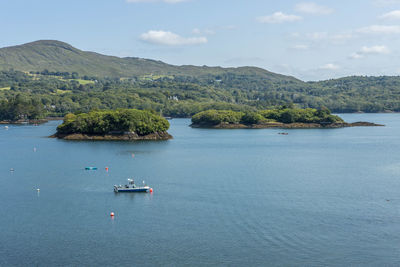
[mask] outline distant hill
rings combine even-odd
[[[7,106],[8,100],[18,97],[25,99],[23,103],[30,103],[34,106],[41,106],[36,103],[42,103],[50,114],[57,116],[72,112],[88,112],[93,109],[133,108],[154,110],[167,116],[188,117],[200,111],[210,109],[230,109],[238,111],[251,111],[279,106],[291,103],[304,108],[314,108],[327,107],[334,112],[400,112],[400,76],[385,76],[377,77],[355,76],[316,82],[304,82],[293,77],[273,73],[263,69],[254,67],[225,68],[187,65],[183,66],[176,66],[153,60],[137,58],[123,58],[82,51],[68,44],[57,41],[44,40],[17,46],[0,48],[0,114],[1,112],[1,101],[5,101],[2,106]]]
[[[108,56],[93,52],[88,52],[80,50],[66,43],[52,40],[41,40],[22,45],[0,48],[0,70],[7,70],[12,69],[22,71],[42,71],[46,69],[50,71],[69,72],[76,72],[82,75],[101,77],[131,77],[149,74],[158,75],[166,75],[185,76],[198,78],[210,76],[217,77],[220,75],[230,75],[252,77],[256,80],[263,79],[272,82],[301,82],[293,77],[273,73],[260,68],[252,67],[229,68],[185,65],[181,66],[170,65],[160,61],[131,57],[120,58],[113,56]]]

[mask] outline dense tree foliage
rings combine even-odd
[[[337,122],[344,122],[341,118],[335,115],[332,115],[328,108],[323,108],[318,110],[310,108],[304,109],[292,108],[283,106],[277,109],[263,110],[256,112],[245,112],[247,113],[224,110],[208,110],[195,114],[192,118],[192,123],[196,125],[207,125],[211,126],[221,124],[236,124],[240,123],[248,125],[271,122],[292,123],[310,123],[329,124]]]
[[[119,110],[97,111],[92,111],[88,113],[83,113],[76,115],[71,113],[66,115],[62,124],[57,127],[57,132],[60,134],[68,134],[77,133],[98,135],[102,135],[112,133],[134,132],[140,135],[145,135],[158,132],[164,132],[168,130],[169,126],[169,122],[160,116],[149,111],[144,111],[133,109],[117,109]]]
[[[245,114],[241,112],[237,112],[229,110],[206,110],[208,111],[203,111],[194,115],[192,118],[192,122],[195,124],[216,125],[222,123],[234,124],[238,124],[241,120],[241,119],[244,115]]]
[[[39,119],[45,117],[45,112],[43,106],[39,103],[38,99],[32,98],[27,98],[19,94],[14,97],[8,98],[10,99],[0,101],[0,121],[11,121]]]
[[[325,106],[334,112],[383,112],[387,111],[400,112],[400,77],[351,77],[327,81],[306,83],[295,79],[288,79],[283,76],[281,81],[277,75],[272,79],[263,78],[261,74],[253,74],[244,68],[243,72],[216,74],[211,73],[201,76],[148,75],[126,78],[98,78],[78,75],[77,73],[48,71],[25,73],[11,70],[7,71],[0,71],[0,101],[11,103],[13,99],[19,95],[50,116],[63,116],[68,113],[83,112],[88,112],[94,109],[101,109],[132,108],[144,110],[154,110],[165,116],[178,117],[190,117],[199,112],[212,109],[219,110],[232,110],[246,113],[249,120],[260,120],[259,116],[254,117],[253,112],[260,110],[271,109],[289,103],[293,103],[300,108],[311,108],[318,109]],[[290,121],[291,115],[289,111],[285,115]]]

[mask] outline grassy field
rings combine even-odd
[[[63,90],[57,89],[57,94],[63,94],[68,93],[73,91],[70,90]]]
[[[161,78],[167,78],[172,79],[175,77],[171,75],[159,75],[147,74],[149,75],[144,75],[139,78],[142,80],[148,81],[157,80]]]
[[[78,83],[84,85],[89,84],[94,84],[95,82],[90,80],[76,79],[67,79],[70,81],[75,81],[80,82]]]
[[[91,80],[75,79],[64,79],[64,78],[60,76],[50,75],[45,75],[45,77],[48,77],[57,79],[67,81],[77,81],[79,84],[84,85],[90,84],[94,84],[95,82]],[[34,80],[39,80],[40,78],[40,77],[44,76],[44,75],[32,73],[27,72],[23,72],[30,76],[32,76]],[[1,91],[1,87],[0,89]]]

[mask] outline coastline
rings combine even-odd
[[[271,123],[267,123],[247,125],[243,124],[235,124],[221,123],[216,125],[198,124],[191,124],[190,127],[195,128],[200,128],[223,129],[265,129],[270,128],[293,129],[306,129],[323,128],[330,129],[334,128],[357,127],[367,127],[384,126],[386,125],[372,123],[368,122],[363,122],[345,123],[347,122],[339,123],[334,123],[325,125],[316,123],[286,123],[275,122]]]
[[[50,138],[56,138],[66,140],[80,141],[80,140],[103,141],[137,141],[144,140],[155,141],[159,141],[172,139],[174,137],[167,132],[153,133],[146,135],[141,136],[135,133],[131,132],[130,133],[118,134],[95,135],[83,134],[79,133],[69,134],[60,134],[56,133],[50,136]]]
[[[19,125],[26,124],[41,124],[45,123],[49,121],[47,117],[46,119],[29,120],[25,120],[9,121],[0,121],[0,125],[3,124]]]

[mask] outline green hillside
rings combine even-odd
[[[122,58],[111,56],[102,55],[97,53],[82,51],[66,43],[52,40],[41,40],[22,45],[0,48],[0,70],[7,70],[11,69],[29,72],[40,72],[46,69],[55,72],[76,72],[83,76],[84,75],[99,77],[127,77],[127,78],[149,74],[158,75],[170,75],[191,77],[203,80],[211,79],[218,80],[218,76],[225,76],[234,75],[252,77],[257,80],[264,79],[274,82],[285,80],[294,82],[299,80],[294,78],[269,72],[260,68],[251,67],[229,68],[199,66],[176,66],[167,64],[160,61],[130,57]]]
[[[250,67],[230,68],[186,66],[175,66],[158,61],[135,58],[120,58],[82,51],[62,42],[54,41],[38,41],[32,43],[0,49],[0,114],[4,118],[15,118],[19,116],[36,117],[44,115],[60,116],[70,112],[88,112],[94,109],[113,109],[120,108],[153,110],[166,116],[187,117],[207,109],[230,110],[246,112],[267,109],[292,103],[301,108],[316,108],[326,107],[335,112],[400,112],[400,77],[396,76],[368,77],[356,76],[317,82],[304,82],[289,76],[272,73],[260,68]]]

